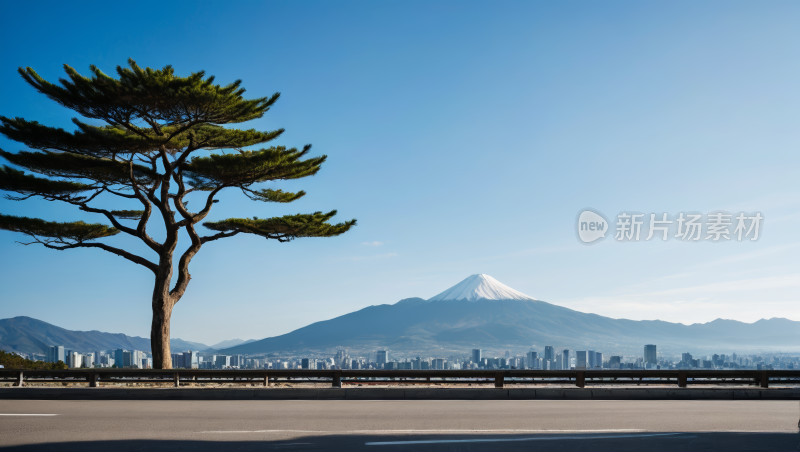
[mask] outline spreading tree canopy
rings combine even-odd
[[[0,133],[31,148],[13,154],[0,149],[0,155],[14,166],[0,165],[0,190],[7,192],[6,199],[22,201],[35,198],[66,203],[105,219],[109,223],[62,222],[0,214],[0,228],[30,236],[26,244],[40,244],[50,249],[100,248],[149,269],[154,275],[152,306],[151,344],[155,368],[171,368],[170,321],[173,307],[183,296],[190,281],[189,264],[205,243],[244,233],[284,242],[303,237],[329,237],[343,234],[356,224],[355,220],[335,224],[329,223],[336,211],[267,218],[231,218],[208,222],[207,218],[222,189],[236,188],[253,201],[288,203],[305,196],[305,191],[290,192],[258,186],[264,182],[295,179],[316,175],[327,156],[309,156],[310,144],[299,149],[276,146],[245,150],[275,140],[285,130],[263,131],[238,129],[225,125],[241,123],[262,117],[279,98],[277,93],[269,97],[246,99],[240,80],[221,87],[202,71],[184,77],[176,76],[171,65],[159,70],[139,67],[132,59],[127,68],[117,67],[117,79],[92,66],[89,78],[65,64],[66,77],[53,84],[47,81],[30,68],[18,69],[23,79],[38,92],[100,125],[73,119],[76,130],[71,132],[23,119],[0,116]],[[153,252],[148,257],[98,241],[121,233],[136,237]],[[117,197],[120,211],[92,206],[99,195]],[[164,224],[165,238],[161,242],[147,234],[151,218]],[[180,231],[187,232],[190,242],[175,261]],[[201,195],[202,202],[196,212],[188,210],[187,194]],[[211,232],[204,236],[196,229],[199,223]]]

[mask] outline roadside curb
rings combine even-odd
[[[279,389],[215,389],[193,388],[152,388],[148,389],[120,388],[24,388],[0,388],[0,400],[225,400],[800,400],[800,388],[751,389],[639,388],[551,388],[533,389],[529,388],[509,389],[410,388],[380,388],[336,389],[293,388]]]

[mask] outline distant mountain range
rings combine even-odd
[[[229,354],[281,354],[324,351],[339,347],[355,351],[383,349],[405,352],[432,350],[465,352],[472,348],[524,351],[532,347],[542,350],[545,345],[574,349],[590,349],[615,353],[630,352],[641,353],[644,344],[657,344],[660,351],[703,353],[755,350],[800,350],[800,322],[781,318],[763,319],[751,324],[730,320],[718,319],[709,323],[688,325],[659,321],[636,321],[610,318],[576,311],[532,298],[513,289],[486,275],[472,275],[457,285],[428,300],[417,298],[404,299],[395,304],[372,306],[329,320],[314,323],[286,334],[228,348],[220,351]]]
[[[686,325],[661,321],[636,321],[610,318],[576,311],[532,298],[505,285],[487,275],[473,275],[431,299],[408,298],[391,305],[372,306],[329,320],[317,322],[289,333],[260,340],[231,339],[209,346],[200,343],[171,339],[173,351],[198,350],[208,353],[243,354],[290,354],[329,353],[340,347],[355,352],[371,352],[377,349],[386,349],[403,354],[430,352],[443,356],[452,352],[463,353],[475,348],[497,351],[523,352],[533,348],[542,351],[545,345],[573,349],[592,349],[607,353],[641,353],[644,344],[656,344],[661,352],[722,353],[754,351],[800,351],[800,322],[781,318],[763,319],[751,324],[720,319],[704,324]],[[96,331],[70,331],[30,317],[17,317],[0,321],[0,350],[43,353],[49,345],[63,345],[69,349],[83,352],[121,348],[150,351],[150,339]]]
[[[216,350],[233,347],[241,344],[245,344],[256,341],[255,339],[246,340],[236,339],[232,339],[230,340],[222,341],[207,348]]]
[[[150,340],[146,338],[129,336],[122,334],[107,333],[96,331],[72,331],[29,317],[23,316],[0,320],[0,349],[7,351],[44,354],[47,347],[54,345],[62,345],[67,349],[82,352],[89,352],[98,350],[121,349],[151,351]],[[176,339],[171,339],[170,343],[173,351],[204,350],[210,348],[204,344]]]

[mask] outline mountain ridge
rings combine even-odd
[[[720,352],[750,349],[800,350],[800,340],[800,322],[777,317],[749,323],[719,318],[707,323],[684,324],[655,320],[616,319],[578,311],[532,298],[505,285],[487,275],[473,275],[431,299],[407,298],[392,304],[373,305],[334,318],[313,323],[288,333],[259,340],[232,339],[209,346],[174,338],[170,340],[173,351],[198,350],[210,353],[247,354],[322,352],[338,348],[367,351],[382,348],[408,352],[431,350],[465,351],[473,348],[526,351],[531,347],[540,349],[545,345],[578,349],[595,349],[609,353],[641,352],[643,344],[656,343],[661,351]],[[49,345],[63,345],[67,348],[83,352],[118,348],[150,350],[149,339],[96,331],[72,331],[29,317],[22,316],[0,320],[0,350],[43,353]],[[524,299],[482,298],[481,294],[497,297],[504,293],[519,293]]]
[[[98,350],[107,350],[120,348],[147,351],[151,350],[149,339],[136,336],[130,336],[120,333],[107,333],[96,330],[88,331],[73,331],[27,316],[19,316],[0,320],[0,349],[12,352],[35,353],[44,354],[49,346],[56,345],[62,345],[67,349],[82,352],[92,352]],[[176,351],[195,350],[204,350],[209,347],[204,344],[174,338],[170,340],[171,348]]]
[[[415,297],[401,300],[394,304],[374,305],[331,319],[314,323],[285,334],[221,350],[222,353],[241,354],[283,353],[340,348],[356,350],[373,350],[377,348],[392,348],[398,351],[433,349],[466,350],[470,348],[488,348],[526,350],[532,346],[541,348],[546,344],[560,347],[597,349],[609,352],[640,352],[644,344],[657,343],[661,350],[688,351],[717,350],[721,348],[754,349],[767,347],[786,350],[800,347],[785,344],[800,344],[800,322],[782,318],[762,319],[751,324],[733,320],[719,319],[703,324],[688,325],[657,320],[638,320],[616,319],[578,311],[535,299],[504,285],[488,275],[472,275],[449,289],[427,300]],[[517,297],[508,299],[497,298],[509,293]]]

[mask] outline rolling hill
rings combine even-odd
[[[29,317],[22,316],[0,320],[0,350],[28,353],[44,353],[48,346],[55,345],[62,345],[67,349],[82,352],[90,352],[98,350],[119,349],[150,351],[150,340],[146,338],[128,336],[123,334],[107,333],[96,331],[72,331]],[[171,339],[170,343],[173,350],[201,350],[208,349],[207,345],[175,339]]]

